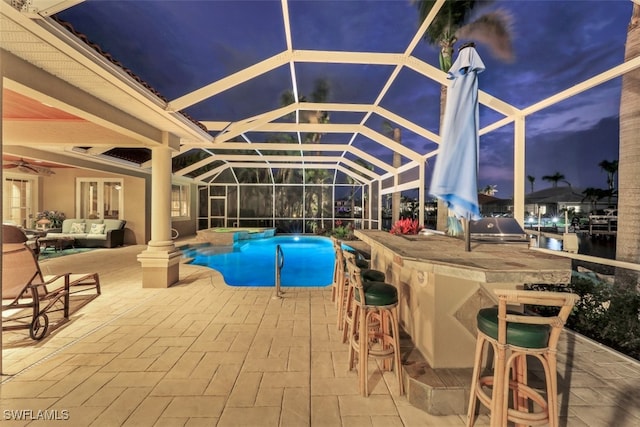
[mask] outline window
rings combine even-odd
[[[35,180],[31,179],[12,178],[6,177],[4,183],[4,190],[3,205],[4,216],[3,221],[9,221],[26,228],[30,228],[34,225],[31,222],[35,197],[35,193],[33,190],[35,187]]]
[[[189,217],[189,185],[172,185],[171,198],[171,218],[182,217]]]
[[[77,187],[76,214],[78,218],[99,219],[121,219],[123,216],[123,180],[118,178],[113,179],[93,178],[78,178],[76,183]]]

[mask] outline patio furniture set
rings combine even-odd
[[[567,319],[579,297],[572,293],[535,291],[494,288],[498,301],[498,305],[479,309],[476,318],[477,337],[467,412],[467,426],[474,426],[479,403],[489,410],[492,427],[504,426],[509,422],[518,425],[542,425],[558,426],[559,419],[556,351],[559,338]],[[342,248],[341,242],[334,238],[335,261],[332,300],[336,304],[338,329],[343,329],[343,341],[349,343],[349,369],[357,369],[361,396],[368,396],[368,358],[383,359],[382,369],[396,371],[400,395],[406,390],[400,352],[398,310],[398,289],[385,281],[385,272],[370,269],[366,260]],[[527,365],[527,356],[536,358],[543,370],[542,387],[531,385],[531,374]],[[557,307],[557,315],[541,316],[530,313],[525,306]]]
[[[51,246],[57,249],[61,249],[68,246],[90,248],[102,247],[109,248],[124,245],[124,236],[126,221],[118,219],[65,219],[59,232],[47,232],[45,237],[40,239],[41,242],[45,241],[47,245]]]

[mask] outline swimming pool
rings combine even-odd
[[[266,238],[237,241],[230,247],[223,247],[208,245],[182,249],[184,256],[193,258],[191,263],[212,268],[220,272],[223,276],[226,283],[232,286],[275,286],[275,260],[276,246],[280,245],[284,256],[284,263],[281,272],[281,287],[288,287],[297,286],[304,287],[327,286],[332,284],[335,256],[331,239],[319,236],[277,236]]]

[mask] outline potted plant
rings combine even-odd
[[[66,217],[64,213],[59,211],[53,210],[50,211],[46,210],[36,214],[35,221],[34,219],[36,228],[40,225],[46,225],[46,221],[50,221],[49,222],[48,228],[58,228],[62,226],[62,222]]]

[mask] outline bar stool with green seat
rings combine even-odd
[[[505,427],[509,421],[519,425],[548,425],[552,427],[558,427],[557,372],[556,350],[560,335],[567,319],[579,297],[572,293],[497,289],[498,306],[481,309],[477,315],[478,336],[477,340],[467,419],[467,426],[472,427],[475,421],[476,405],[478,401],[490,410],[491,427]],[[527,356],[538,358],[544,371],[545,393],[528,385]],[[519,311],[507,310],[507,304],[548,306],[559,308],[557,315],[547,317],[534,315],[527,315]],[[493,370],[482,375],[483,353],[487,343],[492,346],[495,360]],[[510,404],[509,397],[510,393],[512,398]]]
[[[353,317],[353,304],[354,289],[351,281],[347,280],[346,283],[346,290],[344,306],[341,319],[338,320],[342,322],[342,326],[338,328],[343,330],[342,341],[345,344],[349,339],[349,332]],[[365,261],[363,260],[359,260],[353,252],[348,251],[344,251],[344,256],[347,261],[350,260],[356,263],[356,266],[361,269],[360,274],[363,283],[372,282],[385,282],[385,274],[381,271],[361,267],[363,263],[357,261]],[[370,264],[366,263],[367,267]]]
[[[349,355],[348,362],[350,370],[357,367],[360,393],[364,396],[368,396],[368,357],[383,361],[383,369],[396,371],[400,395],[404,394],[402,376],[399,333],[399,323],[397,310],[398,302],[398,295],[397,290],[393,285],[382,282],[363,282],[360,267],[359,269],[351,256],[347,261],[347,268],[349,272],[350,284],[353,289],[353,311],[349,334]]]
[[[341,295],[344,293],[344,289],[346,277],[343,253],[340,241],[336,237],[331,237],[335,255],[334,270],[332,289],[331,301],[335,303],[337,309],[339,307],[340,301],[337,295]]]

